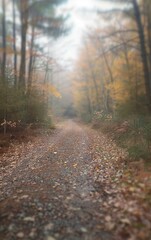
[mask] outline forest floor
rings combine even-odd
[[[127,167],[125,161],[127,154],[121,149],[110,139],[101,133],[86,126],[68,120],[57,127],[52,134],[39,134],[39,137],[33,137],[32,141],[27,142],[20,145],[12,144],[7,152],[0,156],[0,166],[1,164],[0,176],[0,239],[5,240],[31,239],[42,240],[147,240],[151,240],[151,174],[145,170],[143,166],[132,164],[135,166]]]

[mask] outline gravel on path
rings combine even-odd
[[[19,239],[38,240],[108,240],[116,239],[111,231],[114,227],[114,223],[111,220],[110,213],[106,208],[107,199],[116,194],[115,189],[108,188],[110,180],[116,171],[116,163],[124,157],[124,153],[114,145],[112,141],[103,136],[98,135],[96,131],[82,125],[76,123],[71,120],[67,120],[53,135],[43,137],[36,143],[24,148],[18,155],[12,154],[12,162],[1,169],[0,190],[0,240],[17,240]],[[10,156],[5,155],[5,161],[9,160]],[[110,164],[111,160],[115,164]],[[120,237],[119,239],[129,239]]]

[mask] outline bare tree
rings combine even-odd
[[[141,54],[143,66],[144,74],[145,85],[147,100],[148,105],[150,112],[151,110],[151,82],[149,69],[148,62],[147,54],[146,43],[145,35],[143,26],[141,16],[140,9],[137,0],[132,0],[133,7],[135,16],[135,19],[137,24],[139,37],[141,50]]]
[[[20,0],[19,5],[20,12],[21,26],[21,61],[20,65],[19,80],[19,87],[21,88],[25,88],[26,70],[26,49],[27,39],[28,21],[28,16],[29,4],[28,6],[29,0]]]
[[[2,46],[3,50],[2,59],[2,71],[1,69],[2,78],[3,82],[5,82],[5,78],[6,64],[6,11],[5,0],[2,0],[2,9],[3,13],[2,18]]]
[[[17,56],[16,41],[16,11],[15,4],[15,0],[12,1],[13,5],[13,9],[12,7],[13,15],[13,42],[14,58],[14,84],[16,88],[17,85]]]

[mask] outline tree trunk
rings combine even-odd
[[[85,42],[85,47],[87,51],[87,62],[89,66],[91,74],[92,79],[94,86],[96,94],[96,100],[97,104],[96,109],[98,112],[100,109],[100,98],[98,88],[97,81],[93,67],[91,60],[91,58],[89,54],[89,50],[86,43]]]
[[[138,5],[137,0],[132,0],[133,6],[136,22],[137,24],[139,37],[141,50],[141,54],[143,66],[144,74],[145,85],[147,101],[148,107],[151,112],[151,82],[149,70],[147,54],[147,50],[145,44],[145,36],[142,22],[141,17],[140,10]]]
[[[147,1],[145,0],[144,5],[145,10],[144,11],[147,23],[147,39],[148,37],[147,41],[148,41],[147,43],[149,47],[149,55],[148,60],[149,66],[150,80],[151,78],[151,18],[150,14],[151,10],[151,2],[149,1]]]
[[[26,70],[26,40],[27,36],[28,22],[28,0],[23,0],[25,1],[20,0],[20,10],[21,26],[21,61],[20,65],[19,82],[19,87],[24,89],[26,84],[25,80]]]
[[[13,43],[14,57],[14,85],[16,88],[17,84],[17,56],[16,41],[16,15],[15,4],[15,0],[13,0]]]
[[[28,74],[28,92],[30,92],[32,83],[33,68],[33,53],[34,39],[35,31],[35,27],[33,24],[32,29],[31,43],[30,50],[30,57],[29,61]]]
[[[2,81],[5,82],[5,78],[6,64],[6,11],[5,4],[5,0],[2,0],[2,9],[3,13],[2,18],[2,46],[3,50],[2,59],[2,67],[1,71],[2,77]]]

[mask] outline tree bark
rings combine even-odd
[[[20,65],[19,80],[19,87],[25,89],[26,83],[25,79],[26,73],[26,43],[27,37],[28,21],[28,0],[20,0],[20,10],[21,26],[21,61]]]
[[[13,43],[14,57],[14,85],[16,88],[17,84],[17,56],[16,41],[16,15],[15,4],[15,0],[13,0]]]
[[[150,80],[151,78],[151,18],[150,14],[151,10],[151,3],[150,1],[146,1],[146,0],[144,2],[144,17],[146,18],[147,24],[147,43],[149,47],[149,53],[148,60],[149,66]]]
[[[3,13],[2,18],[2,46],[3,50],[2,59],[2,67],[1,71],[2,77],[2,81],[5,82],[5,78],[6,64],[6,11],[5,0],[2,0],[2,9]]]
[[[33,67],[33,53],[34,41],[35,31],[35,27],[36,26],[32,25],[32,34],[31,38],[30,51],[29,68],[28,66],[28,92],[30,92],[32,84]]]
[[[138,3],[137,4],[137,0],[132,0],[133,7],[136,21],[137,24],[139,37],[141,50],[141,55],[143,66],[144,75],[145,85],[147,101],[148,107],[151,112],[151,82],[149,68],[148,64],[147,51],[145,43],[145,35],[141,18],[141,15]]]

